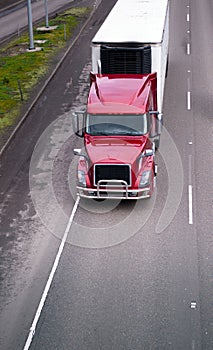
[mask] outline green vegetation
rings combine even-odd
[[[43,47],[41,51],[27,52],[29,45],[29,37],[26,33],[15,39],[0,49],[0,133],[6,128],[14,124],[20,113],[20,109],[22,105],[28,98],[32,90],[41,78],[47,73],[51,63],[51,59],[64,47],[66,46],[66,42],[72,35],[73,31],[83,17],[87,16],[90,10],[89,8],[83,7],[68,10],[54,18],[49,20],[49,26],[57,26],[57,28],[48,32],[47,31],[39,32],[34,28],[34,42],[35,46]],[[36,44],[36,40],[47,40],[42,44]],[[46,25],[42,23],[36,26],[37,28]]]

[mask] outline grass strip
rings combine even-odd
[[[34,45],[37,46],[42,47],[42,51],[28,52],[29,44],[29,37],[28,33],[24,33],[19,37],[7,43],[4,47],[0,49],[0,134],[7,128],[13,125],[16,121],[20,114],[20,109],[29,97],[32,90],[41,78],[46,75],[50,67],[52,58],[64,47],[67,45],[67,41],[71,38],[74,30],[83,18],[88,16],[90,9],[87,7],[79,7],[70,9],[58,15],[54,18],[49,20],[49,26],[52,27],[56,26],[55,30],[47,31],[40,31],[34,30]],[[45,24],[37,24],[37,27],[45,27]],[[37,40],[40,44],[35,44]]]

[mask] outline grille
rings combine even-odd
[[[128,185],[131,185],[131,175],[130,166],[125,164],[123,165],[117,164],[119,165],[111,164],[107,165],[103,164],[96,164],[94,168],[94,175],[95,185],[97,185],[98,181],[101,180],[122,180],[126,181]]]

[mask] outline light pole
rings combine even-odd
[[[30,43],[29,50],[31,50],[35,49],[34,45],[33,34],[32,16],[31,1],[32,0],[27,0],[28,2],[28,7],[27,5],[28,13],[28,19],[29,33]]]
[[[45,12],[46,24],[46,28],[49,28],[48,17],[48,11],[47,0],[44,0],[45,8]]]

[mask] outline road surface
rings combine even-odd
[[[71,111],[85,105],[89,85],[88,76],[91,67],[90,50],[90,41],[115,1],[102,1],[93,17],[70,51],[63,64],[31,112],[27,120],[2,157],[0,173],[1,225],[1,260],[2,268],[0,306],[1,350],[28,348],[27,339],[34,317],[41,313],[30,349],[133,350],[162,349],[183,350],[209,350],[213,349],[212,296],[212,239],[210,179],[212,175],[212,153],[210,147],[212,128],[212,103],[213,89],[211,80],[213,43],[206,34],[213,31],[213,6],[211,1],[172,1],[170,17],[170,43],[169,66],[164,103],[165,127],[157,158],[159,170],[156,195],[152,199],[133,203],[75,201],[75,160],[71,150],[82,142],[73,135],[71,125]],[[45,304],[39,304],[44,290],[48,292]],[[58,263],[54,265],[59,247],[63,248]],[[49,277],[52,267],[54,273],[52,283]],[[66,243],[61,245],[65,237]]]

